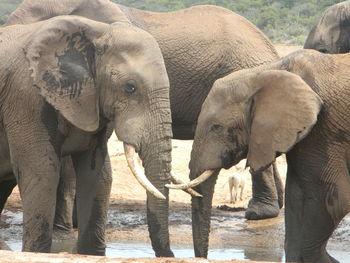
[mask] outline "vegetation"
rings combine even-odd
[[[341,0],[250,0],[111,0],[126,6],[147,10],[163,12],[176,10],[200,4],[209,4],[222,6],[232,10],[240,14],[245,17],[257,26],[275,43],[280,43],[302,45],[308,33],[313,25],[328,6],[341,2]],[[4,23],[11,12],[20,4],[21,0],[0,0],[0,24]]]
[[[0,25],[4,24],[6,21],[8,16],[12,11],[16,9],[18,5],[23,1],[21,0],[0,0]]]

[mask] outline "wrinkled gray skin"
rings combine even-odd
[[[138,10],[115,4],[106,0],[59,1],[27,0],[9,17],[8,24],[28,23],[48,18],[60,14],[74,14],[109,23],[125,19],[124,15],[135,25],[146,30],[154,36],[158,42],[162,51],[170,81],[170,93],[174,139],[193,139],[196,122],[202,104],[215,80],[224,76],[233,71],[255,66],[278,59],[277,54],[271,43],[258,29],[245,19],[224,8],[212,6],[200,6],[169,13],[157,13]],[[283,192],[278,173],[276,183],[270,167],[263,175],[263,179],[258,180],[254,179],[253,196],[246,214],[247,219],[258,219],[278,216],[279,208],[283,206]]]
[[[111,186],[110,167],[107,151],[107,140],[112,126],[120,140],[135,147],[143,162],[146,174],[155,187],[167,197],[169,193],[164,186],[169,177],[171,158],[171,121],[169,91],[169,83],[162,55],[158,45],[150,34],[125,22],[119,22],[111,25],[75,16],[65,16],[27,25],[20,25],[5,27],[0,30],[0,56],[2,62],[0,68],[1,110],[0,149],[0,182],[9,179],[13,173],[17,180],[23,204],[24,216],[23,251],[50,252],[56,199],[56,191],[58,184],[62,157],[70,155],[76,172],[77,210],[79,224],[78,253],[104,255],[105,251],[104,235],[109,194]],[[150,220],[157,220],[158,233],[155,238],[161,246],[158,252],[164,256],[172,256],[168,241],[167,202],[148,195],[148,208]]]
[[[156,13],[133,9],[118,5],[106,0],[79,0],[75,1],[61,0],[26,0],[8,19],[7,25],[27,23],[46,19],[61,14],[84,16],[88,18],[108,23],[129,20],[135,25],[151,33],[158,42],[163,54],[170,82],[170,94],[174,139],[193,139],[196,122],[202,104],[215,80],[224,76],[233,71],[266,63],[277,59],[277,54],[272,44],[258,29],[245,19],[224,8],[212,6],[200,6],[169,13]],[[257,219],[277,216],[283,204],[283,190],[275,179],[272,175],[272,168],[269,168],[259,180],[254,178],[253,197],[245,216],[250,219]],[[148,223],[153,247],[157,255],[161,255],[159,245],[155,240],[154,236],[158,235],[158,225],[157,220],[152,220],[148,217]],[[69,230],[71,223],[69,216],[72,211],[67,211],[66,223],[60,219],[56,220],[57,225],[67,225]],[[165,209],[160,205],[158,209]],[[72,194],[66,193],[68,197]]]
[[[309,34],[304,45],[304,49],[314,49],[324,53],[336,54],[341,53],[346,53],[350,52],[350,1],[346,1],[337,4],[330,7],[324,12],[319,20],[312,29]]]
[[[245,158],[252,171],[258,172],[272,163],[279,154],[286,153],[288,166],[286,190],[286,209],[285,213],[286,231],[285,245],[286,262],[312,262],[323,263],[336,262],[325,250],[328,239],[341,220],[350,210],[350,179],[349,172],[350,154],[350,115],[348,109],[350,105],[350,55],[327,55],[311,50],[304,50],[292,54],[276,62],[248,70],[236,72],[216,81],[203,106],[199,118],[191,156],[190,169],[192,179],[205,170],[214,169],[229,168]],[[197,248],[205,257],[209,243],[203,242],[209,233],[203,233],[196,231],[193,236],[197,243]],[[205,195],[210,195],[215,184],[216,176],[198,186],[196,190]],[[210,217],[199,221],[194,213],[196,228],[201,229],[201,225],[210,225]],[[199,215],[203,210],[197,199],[193,198],[193,210]]]

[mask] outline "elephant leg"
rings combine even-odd
[[[73,228],[78,228],[78,224],[77,213],[77,205],[76,198],[74,198],[73,211],[73,219],[72,217]],[[111,175],[112,177],[112,173],[111,171]]]
[[[245,186],[244,183],[241,187],[240,198],[241,202],[243,199],[243,195]]]
[[[209,239],[210,227],[210,222],[212,203],[213,196],[214,190],[215,185],[219,171],[217,171],[208,179],[195,188],[196,191],[203,195],[203,197],[192,197],[192,230],[194,246],[195,256],[200,257],[207,258],[208,252]],[[189,178],[192,180],[195,178]]]
[[[76,190],[77,212],[79,234],[77,248],[79,254],[105,255],[105,231],[112,180],[111,169],[109,158],[107,154],[107,140],[104,140],[103,145],[96,143],[95,149],[79,154],[73,155],[73,161],[76,172],[77,180]]]
[[[312,145],[313,155],[305,154],[307,150],[295,148],[288,158],[288,169],[286,189],[286,238],[285,242],[286,260],[292,262],[306,262],[329,263],[338,262],[327,253],[326,248],[328,240],[340,222],[350,209],[350,194],[349,196],[350,182],[348,168],[343,156],[341,149],[322,148],[321,150]],[[332,158],[328,158],[332,152]]]
[[[61,166],[60,179],[57,191],[57,196],[55,216],[54,223],[54,230],[70,232],[72,231],[73,223],[73,210],[75,198],[76,181],[76,177],[74,168],[71,157],[68,156],[61,159]]]
[[[60,163],[55,150],[51,144],[42,145],[38,142],[29,140],[28,136],[16,136],[16,146],[13,145],[11,136],[15,134],[8,133],[10,143],[9,144],[11,152],[11,159],[13,170],[17,180],[22,201],[23,211],[23,239],[22,250],[34,252],[50,252],[52,241],[52,235],[54,216],[56,201],[56,194],[59,178]],[[20,137],[27,139],[22,141]],[[43,139],[45,135],[41,135]],[[21,131],[26,129],[20,129]],[[30,145],[27,147],[23,146]]]
[[[249,220],[256,220],[277,217],[280,211],[278,197],[275,180],[274,178],[272,165],[260,173],[252,174],[253,194],[253,198],[249,202],[248,207],[245,214],[245,218]]]
[[[338,262],[327,253],[326,247],[328,240],[336,228],[340,221],[338,218],[335,222],[332,217],[327,210],[325,203],[320,202],[320,200],[311,200],[307,199],[304,204],[304,214],[302,228],[303,237],[302,241],[301,254],[301,262],[333,263]]]
[[[13,180],[7,180],[0,183],[0,216],[2,212],[6,202],[8,198],[17,184],[16,179],[11,179]]]
[[[230,177],[229,179],[229,184],[230,198],[230,203],[234,203],[235,201],[233,198],[234,195],[233,188],[234,190],[233,185],[233,179],[232,181]]]
[[[302,228],[303,237],[302,241],[301,254],[302,262],[333,263],[338,261],[331,257],[326,250],[328,240],[340,222],[350,210],[350,197],[349,193],[350,185],[349,174],[347,168],[341,169],[341,165],[328,165],[322,169],[321,177],[325,179],[321,184],[303,182],[303,192],[305,197],[303,213],[304,213]]]
[[[298,178],[291,165],[288,165],[286,184],[286,194],[285,217],[285,246],[286,260],[289,262],[298,262],[301,258],[301,247],[302,233],[301,228],[303,217],[303,199],[304,201],[303,193],[301,187],[302,183]]]
[[[279,208],[281,209],[283,207],[284,203],[284,186],[282,181],[281,178],[280,174],[278,170],[277,164],[275,161],[273,164],[273,172],[275,183],[276,188],[277,192]]]

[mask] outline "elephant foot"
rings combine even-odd
[[[69,227],[61,225],[54,225],[53,232],[53,239],[58,240],[69,240],[73,238],[74,240],[74,234],[73,230],[71,226]]]
[[[249,220],[258,220],[262,219],[273,218],[278,216],[280,210],[278,200],[273,200],[269,202],[257,200],[258,199],[251,199],[249,202],[248,207],[245,214],[245,218]]]

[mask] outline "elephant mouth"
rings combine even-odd
[[[237,165],[242,159],[246,158],[248,151],[247,149],[240,149],[235,151],[231,150],[226,151],[220,155],[221,164],[220,167],[217,167],[204,170],[199,176],[187,183],[183,183],[175,185],[176,184],[166,184],[166,187],[170,189],[174,189],[183,190],[185,191],[202,183],[208,179],[212,175],[219,171],[221,168],[228,169],[235,165]]]
[[[149,192],[156,197],[165,200],[166,198],[148,179],[145,174],[142,166],[140,157],[138,156],[136,148],[132,145],[124,142],[124,150],[127,162],[130,169],[132,173],[136,179],[145,189],[145,190]],[[183,184],[184,182],[180,179],[175,174],[171,172],[170,174],[170,178],[173,184]],[[193,196],[200,197],[201,197],[201,195],[192,189],[188,188],[184,189],[184,191]]]
[[[166,187],[170,189],[174,189],[183,190],[185,191],[190,189],[192,190],[191,188],[196,186],[202,183],[212,176],[214,174],[220,170],[220,167],[219,169],[207,170],[206,170],[197,177],[189,182],[175,185],[171,184],[167,184]]]
[[[246,158],[248,153],[248,149],[238,149],[236,150],[226,151],[223,155],[222,153],[221,159],[222,163],[221,168],[228,169],[229,169],[233,166],[237,165],[241,160]]]

